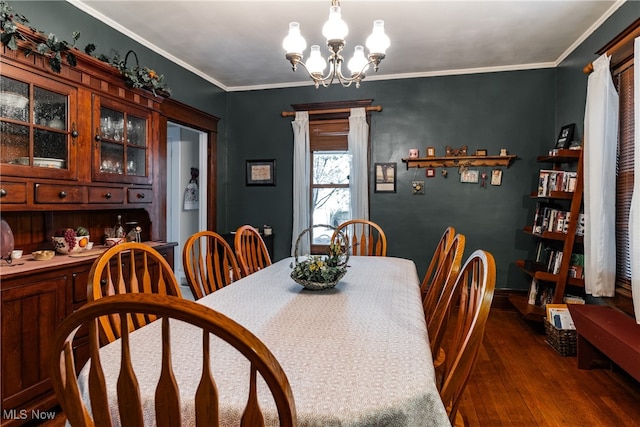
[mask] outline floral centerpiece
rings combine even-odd
[[[302,236],[314,227],[321,227],[335,229],[334,227],[323,225],[315,225],[305,230],[298,236],[295,249],[295,260],[291,265],[292,270],[291,277],[294,281],[307,289],[318,290],[335,287],[340,280],[346,273],[347,261],[349,257],[348,250],[348,241],[346,236],[342,232],[338,232],[339,240],[330,242],[327,255],[308,255],[300,262],[298,255],[299,242]]]

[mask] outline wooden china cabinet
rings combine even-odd
[[[66,316],[86,303],[87,279],[93,260],[99,255],[76,258],[57,254],[52,261],[41,262],[30,259],[32,250],[53,248],[51,239],[56,229],[83,226],[89,229],[92,241],[100,249],[105,227],[112,227],[120,214],[123,222],[136,221],[142,228],[142,240],[150,243],[173,265],[174,244],[163,242],[166,237],[166,184],[160,171],[166,170],[166,131],[159,130],[167,121],[161,117],[161,107],[166,98],[144,90],[129,88],[118,71],[110,65],[77,51],[77,66],[63,65],[60,73],[51,72],[47,59],[37,54],[28,55],[2,47],[0,55],[0,207],[3,219],[9,223],[14,235],[16,248],[24,250],[23,266],[13,266],[0,259],[1,363],[1,426],[18,425],[30,421],[35,412],[48,410],[57,404],[49,379],[46,351],[54,329]],[[81,342],[75,346],[79,364],[86,359]]]

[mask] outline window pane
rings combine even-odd
[[[331,151],[321,152],[317,151],[313,153],[313,184],[349,184],[350,155],[345,151]]]
[[[350,208],[349,188],[322,188],[313,190],[313,225],[324,224],[332,226],[336,226],[348,219]],[[313,229],[312,244],[328,244],[333,232],[331,229],[324,230],[318,227]]]

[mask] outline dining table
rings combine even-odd
[[[420,282],[414,261],[395,257],[352,256],[348,260],[347,272],[335,287],[322,290],[307,290],[290,278],[294,258],[286,258],[210,294],[196,301],[233,319],[257,336],[274,354],[287,376],[294,395],[298,426],[450,426],[447,414],[436,386],[435,373],[420,293]],[[247,400],[249,363],[234,349],[212,338],[211,368],[219,391],[221,425],[237,426]],[[201,332],[193,326],[177,321],[171,321],[172,363],[181,398],[182,425],[195,425],[194,397],[201,373]],[[139,384],[145,418],[149,425],[154,425],[154,395],[161,368],[161,322],[154,322],[131,333],[131,359]],[[120,344],[115,341],[99,349],[114,421],[118,421],[116,384],[120,366]],[[259,401],[267,425],[279,425],[275,404],[265,383],[260,378]],[[88,362],[78,376],[84,402],[88,403]]]

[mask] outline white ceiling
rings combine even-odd
[[[364,43],[371,30],[373,19],[383,19],[392,44],[377,73],[371,71],[363,83],[372,80],[554,67],[616,10],[623,4],[624,0],[586,0],[434,1],[383,1],[343,0],[341,4],[343,18],[350,28],[344,55],[347,61],[351,56],[355,45]],[[330,0],[262,1],[173,1],[139,0],[135,1],[67,0],[72,4],[200,76],[228,91],[307,85],[312,83],[301,67],[294,73],[285,58],[281,44],[288,31],[289,22],[298,21],[308,45],[317,44],[324,46],[321,29],[328,16]]]

